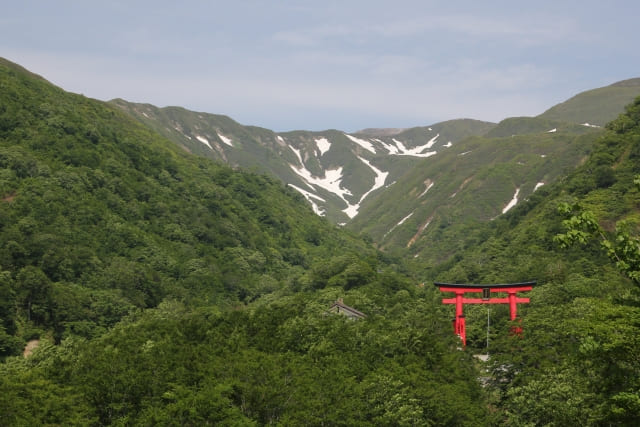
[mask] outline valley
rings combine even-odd
[[[278,132],[240,124],[227,116],[118,100],[103,102],[65,91],[17,64],[0,59],[0,425],[376,425],[511,426],[534,425],[635,425],[640,415],[640,241],[640,80],[633,79],[582,93],[536,117],[513,117],[494,123],[462,118],[415,128]],[[514,321],[506,305],[465,307],[466,347],[452,331],[453,310],[433,283],[503,284],[537,281]],[[480,363],[473,354],[489,354]]]

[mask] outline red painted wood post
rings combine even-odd
[[[517,315],[516,293],[515,291],[508,291],[508,296],[510,311],[510,320],[515,320]]]
[[[464,345],[466,345],[466,337],[465,318],[463,312],[463,297],[464,291],[456,291],[456,333],[461,339]]]

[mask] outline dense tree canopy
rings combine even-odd
[[[238,171],[189,154],[105,104],[67,93],[3,60],[0,64],[0,412],[3,425],[489,425],[634,425],[640,416],[640,333],[640,292],[634,280],[640,193],[634,181],[640,172],[640,99],[614,122],[583,165],[556,185],[541,189],[509,213],[474,230],[450,262],[428,267],[375,251],[370,243],[315,216],[299,194],[265,176]],[[433,286],[418,286],[433,281],[493,283],[538,279],[539,285],[530,293],[531,304],[519,308],[523,335],[511,335],[507,307],[492,307],[489,363],[478,362],[472,354],[486,351],[486,306],[467,310],[468,346],[464,350],[450,328],[451,311]],[[339,299],[367,315],[356,321],[328,312],[331,304]],[[580,205],[584,215],[575,228],[557,209]],[[585,245],[560,245],[572,229],[585,232]],[[586,239],[595,230],[620,258],[612,263],[598,240]],[[27,341],[39,344],[28,358],[21,355]],[[615,233],[622,220],[627,228]]]

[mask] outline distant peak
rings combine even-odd
[[[376,137],[393,136],[399,134],[405,130],[405,128],[367,128],[353,133],[367,135],[372,137]]]
[[[609,86],[614,87],[631,87],[640,86],[640,78],[634,78],[625,80],[623,80],[612,84]]]

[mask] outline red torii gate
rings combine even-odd
[[[466,347],[465,317],[463,313],[463,304],[509,304],[510,310],[510,320],[515,320],[517,316],[517,303],[529,303],[531,299],[516,296],[516,292],[530,291],[537,282],[534,281],[509,284],[493,284],[489,285],[473,284],[451,284],[434,282],[435,286],[439,287],[440,291],[445,292],[451,292],[455,293],[455,298],[446,298],[442,300],[443,304],[456,304],[456,312],[454,322],[454,331],[461,339]],[[482,293],[482,298],[466,298],[462,296],[467,292]],[[505,292],[508,294],[506,298],[491,298],[491,293],[498,293]]]

